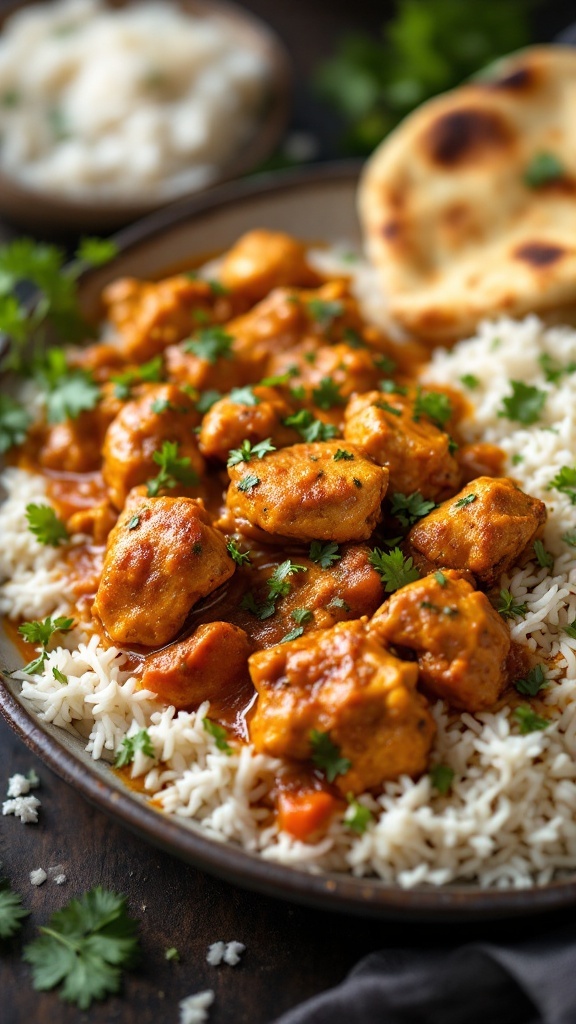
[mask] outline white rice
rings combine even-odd
[[[388,783],[379,797],[361,797],[376,818],[361,837],[353,834],[342,821],[333,821],[327,835],[317,844],[304,844],[279,831],[260,804],[281,764],[242,745],[227,756],[202,726],[210,707],[206,702],[195,714],[161,707],[123,667],[123,654],[76,630],[48,656],[43,674],[22,678],[22,695],[42,718],[81,736],[93,758],[112,758],[125,736],[147,727],[156,754],[152,759],[138,751],[132,769],[157,807],[195,825],[213,839],[237,843],[269,860],[313,871],[342,870],[361,876],[373,874],[406,888],[425,883],[438,886],[457,880],[478,880],[482,886],[521,888],[548,883],[556,874],[576,868],[576,644],[561,629],[576,618],[576,560],[561,535],[576,526],[576,509],[565,495],[547,488],[560,467],[573,464],[576,447],[576,374],[566,374],[557,384],[546,383],[537,358],[547,352],[562,366],[576,359],[576,331],[564,328],[547,329],[533,316],[519,323],[508,320],[482,325],[476,337],[461,343],[450,353],[437,351],[427,372],[428,381],[458,385],[460,376],[473,373],[481,383],[467,394],[475,411],[463,428],[468,439],[496,442],[509,456],[522,455],[523,462],[505,467],[527,492],[546,501],[550,513],[544,540],[555,561],[549,570],[530,561],[502,582],[528,609],[526,616],[510,621],[512,637],[554,661],[543,697],[551,723],[546,730],[522,736],[509,708],[474,715],[453,713],[439,700],[432,710],[439,728],[431,760],[450,766],[455,774],[451,790],[445,797],[433,789],[429,775]],[[24,506],[44,493],[41,479],[11,468],[3,479],[10,496],[0,511],[2,572],[12,578],[0,592],[1,608],[13,617],[40,617],[65,607],[68,580],[59,567],[58,554],[37,544],[24,528]],[[540,422],[525,428],[497,415],[503,398],[510,393],[510,378],[536,385],[548,394]],[[69,678],[65,685],[54,680],[53,666]]]

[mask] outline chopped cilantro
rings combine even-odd
[[[62,909],[52,915],[46,927],[40,927],[41,936],[24,948],[24,960],[32,966],[33,984],[36,991],[46,991],[60,986],[60,996],[66,1002],[75,1003],[81,1011],[87,1010],[93,1001],[104,999],[107,995],[118,992],[121,984],[121,970],[135,964],[138,951],[136,924],[128,915],[124,896],[96,887],[78,899],[73,899]]]
[[[64,685],[68,684],[68,677],[63,673],[55,666],[52,669],[52,674],[55,680]]]
[[[29,913],[22,905],[22,900],[19,894],[15,893],[10,887],[6,879],[0,878],[0,940],[10,939],[21,927],[22,921]]]
[[[477,496],[475,493],[471,493],[466,496],[460,499],[454,503],[453,508],[460,508],[465,507],[473,503],[477,500]]]
[[[254,488],[260,484],[260,478],[259,478],[253,474],[248,473],[243,476],[241,480],[237,484],[237,489],[242,492],[251,492]]]
[[[35,361],[33,368],[34,378],[44,394],[46,405],[47,418],[50,423],[60,423],[67,419],[75,419],[84,411],[89,411],[97,405],[100,395],[100,389],[89,371],[80,369],[69,369],[65,354],[62,348],[53,347]]]
[[[421,575],[414,565],[412,557],[405,557],[399,547],[387,553],[376,547],[370,552],[369,562],[376,570],[380,576],[386,593],[392,593],[404,586],[419,579]]]
[[[523,177],[524,182],[529,188],[537,189],[561,179],[565,175],[565,170],[564,166],[560,160],[554,153],[547,151],[540,151],[533,156],[530,162],[525,169]]]
[[[353,453],[352,453],[347,450],[338,448],[336,452],[333,457],[334,461],[338,461],[342,460],[349,461],[354,460],[355,457]]]
[[[281,638],[280,643],[285,643],[294,640],[303,635],[304,631],[303,626],[297,626],[291,630]]]
[[[343,339],[349,347],[356,350],[361,349],[367,349],[367,344],[358,332],[352,328],[348,327],[343,330]]]
[[[306,608],[295,608],[291,614],[291,618],[299,625],[304,625],[313,620],[313,615],[312,611]]]
[[[349,612],[351,610],[350,607],[345,600],[338,596],[333,597],[326,607],[329,609],[333,608],[336,609],[340,609],[345,612]]]
[[[21,444],[25,441],[27,430],[31,423],[31,418],[23,406],[6,394],[0,394],[0,453],[4,453],[14,446]]]
[[[346,399],[341,395],[340,388],[330,377],[323,377],[320,382],[318,387],[313,389],[312,394],[312,398],[315,405],[324,410],[329,410],[334,407],[341,406],[346,404]]]
[[[408,388],[401,385],[390,379],[384,379],[379,382],[379,388],[383,393],[392,394],[397,394],[405,397],[408,393]]]
[[[205,415],[210,410],[214,404],[222,398],[221,392],[214,390],[207,390],[202,392],[196,402],[196,409],[201,415]]]
[[[254,406],[261,403],[261,399],[255,395],[252,386],[235,387],[230,391],[228,397],[233,403],[248,406]]]
[[[372,812],[366,806],[355,799],[352,793],[347,794],[348,807],[343,820],[345,825],[352,831],[359,835],[364,834],[368,826],[374,819]]]
[[[404,527],[408,527],[433,510],[436,506],[434,501],[424,499],[421,493],[418,491],[406,496],[398,491],[392,495],[391,513]]]
[[[576,547],[576,530],[575,530],[564,533],[561,538],[564,542],[570,546]]]
[[[572,639],[576,639],[576,618],[570,623],[563,627],[563,631]]]
[[[208,279],[207,282],[213,294],[217,296],[225,296],[230,294],[230,289],[225,286],[219,281],[215,279]]]
[[[452,415],[452,404],[448,396],[439,392],[424,392],[419,388],[415,399],[413,419],[417,422],[423,415],[441,430],[445,425]]]
[[[310,735],[310,745],[312,753],[312,760],[315,766],[323,771],[328,781],[333,783],[338,775],[344,775],[352,766],[350,760],[341,756],[340,748],[330,739],[329,733],[312,729]]]
[[[63,542],[69,540],[69,534],[65,524],[56,514],[55,510],[47,504],[31,504],[26,505],[26,515],[29,531],[36,536],[37,540],[42,544],[57,547]]]
[[[240,607],[259,619],[264,620],[271,617],[275,612],[275,601],[268,599],[260,604],[257,603],[252,592],[248,591],[243,597],[240,603]]]
[[[384,401],[378,400],[373,403],[373,406],[391,414],[397,417],[401,417],[403,411]]]
[[[214,739],[217,749],[229,755],[233,753],[232,747],[228,744],[228,735],[226,729],[208,717],[204,717],[202,721],[204,730]]]
[[[160,451],[155,451],[152,457],[154,462],[161,468],[157,476],[147,482],[147,496],[156,496],[163,490],[176,488],[179,483],[185,486],[193,486],[199,483],[199,477],[195,470],[191,468],[191,460],[189,456],[181,457],[177,456],[179,446],[177,442],[164,441]]]
[[[115,397],[121,400],[129,399],[132,386],[142,382],[161,382],[163,375],[163,364],[161,356],[157,356],[149,361],[135,368],[116,375],[112,375],[110,379],[115,384],[114,393]]]
[[[476,389],[480,384],[479,378],[472,374],[465,374],[459,377],[461,383],[466,387],[472,390]]]
[[[314,298],[307,303],[307,309],[312,319],[324,330],[330,327],[335,318],[340,317],[344,312],[344,306],[342,302],[338,301],[330,301]]]
[[[183,342],[183,348],[185,352],[193,354],[211,364],[215,364],[219,358],[232,358],[231,348],[234,338],[221,327],[217,326],[202,328],[197,335]]]
[[[138,527],[140,523],[140,517],[141,516],[137,515],[132,516],[127,525],[128,530],[132,531]]]
[[[535,731],[543,731],[550,725],[550,721],[536,714],[528,705],[521,705],[514,710],[513,715],[519,725],[521,734],[525,735]]]
[[[521,616],[526,614],[528,610],[527,604],[523,603],[518,603],[510,591],[503,588],[500,592],[500,602],[497,608],[498,613],[504,618],[508,619]]]
[[[293,426],[307,443],[328,441],[338,435],[338,429],[333,425],[314,418],[312,414],[307,410],[304,409],[286,418],[283,422],[285,426]]]
[[[238,547],[236,542],[234,539],[230,539],[227,544],[227,550],[230,556],[237,565],[241,566],[246,564],[250,564],[251,561],[249,552],[241,552]]]
[[[311,541],[309,553],[309,558],[314,562],[318,564],[324,569],[330,568],[332,564],[340,560],[342,556],[339,552],[339,545],[335,542],[328,542],[324,544],[320,541]]]
[[[146,757],[155,758],[155,749],[147,729],[142,729],[133,735],[124,737],[120,749],[118,750],[114,764],[118,768],[122,768],[133,762],[138,751],[142,752]]]
[[[558,382],[566,371],[563,367],[558,365],[554,359],[547,353],[544,353],[539,356],[538,361],[547,381],[554,384]]]
[[[443,764],[436,764],[430,768],[429,774],[432,785],[441,795],[445,795],[450,791],[455,774],[454,770],[450,766]]]
[[[228,467],[232,467],[242,462],[248,462],[255,458],[259,459],[263,459],[265,455],[276,450],[276,448],[271,442],[271,438],[268,438],[252,446],[250,441],[246,439],[243,441],[241,447],[237,449],[232,449],[229,453],[229,457],[227,463]]]
[[[516,690],[523,695],[535,697],[540,691],[548,686],[548,681],[545,673],[542,664],[538,664],[531,669],[524,678],[517,679],[514,683]]]
[[[397,369],[397,363],[388,356],[384,354],[373,356],[373,360],[375,367],[385,374],[391,374]]]
[[[542,541],[536,540],[533,546],[535,556],[537,561],[540,566],[549,568],[554,565],[554,558],[544,547]]]
[[[289,593],[291,586],[287,578],[294,574],[307,571],[307,567],[303,565],[293,562],[291,559],[287,559],[277,567],[267,582],[270,599],[274,599],[281,596],[285,596]]]
[[[549,488],[553,488],[566,495],[570,500],[572,504],[576,504],[576,467],[563,466],[549,484]]]
[[[436,581],[441,587],[445,587],[448,582],[447,577],[440,570],[434,573],[434,577]]]
[[[28,643],[41,645],[42,650],[39,656],[28,664],[21,670],[29,674],[34,674],[41,670],[46,660],[48,646],[53,635],[57,632],[65,633],[70,631],[74,625],[74,618],[58,617],[54,619],[47,617],[43,622],[39,620],[26,622],[19,627],[18,631]]]
[[[170,947],[165,950],[164,955],[165,960],[171,962],[179,962],[181,958],[180,957],[180,953],[176,947]]]
[[[259,382],[263,386],[273,387],[287,385],[293,377],[298,376],[298,371],[297,367],[292,367],[283,374],[276,375],[265,377]]]
[[[498,416],[527,425],[531,425],[537,422],[543,409],[547,396],[545,392],[533,386],[527,385],[520,381],[510,380],[512,391],[511,395],[503,399],[501,408],[498,412]]]
[[[520,465],[524,460],[524,456],[521,454],[517,453],[512,456],[512,457],[511,461],[514,466]]]

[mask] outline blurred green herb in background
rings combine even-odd
[[[343,38],[334,56],[322,65],[316,77],[316,89],[342,116],[346,127],[343,145],[347,152],[362,155],[368,154],[403,117],[425,100],[457,85],[496,59],[530,42],[529,14],[538,0],[485,0],[472,6],[459,0],[397,0],[395,16],[383,27],[381,40],[365,34],[354,34]]]

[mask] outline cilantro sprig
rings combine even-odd
[[[241,552],[236,541],[232,537],[227,543],[227,550],[229,555],[238,566],[242,566],[250,563],[251,561],[249,552]]]
[[[191,468],[191,460],[189,456],[179,457],[178,452],[179,446],[177,442],[164,441],[160,451],[155,451],[152,457],[154,462],[161,468],[157,476],[147,482],[147,492],[148,496],[156,497],[163,490],[176,488],[180,484],[187,486],[194,486],[199,483],[199,477],[195,470]]]
[[[142,752],[146,757],[155,758],[155,749],[150,736],[146,729],[142,729],[133,735],[124,737],[120,748],[117,753],[114,764],[116,768],[122,768],[132,763],[136,756],[137,752]]]
[[[345,813],[343,821],[347,828],[359,835],[364,834],[369,826],[374,820],[374,816],[370,809],[356,799],[351,792],[347,794],[348,807]]]
[[[434,501],[424,499],[421,493],[418,491],[408,495],[397,492],[393,494],[391,505],[391,513],[404,527],[408,527],[433,510],[436,506]]]
[[[31,503],[26,506],[26,516],[29,530],[41,544],[56,547],[69,540],[70,536],[65,524],[57,515],[54,509],[46,504],[37,504]]]
[[[518,724],[522,735],[526,735],[535,731],[543,731],[550,725],[550,721],[540,716],[527,705],[522,705],[514,709],[513,716]]]
[[[114,384],[114,396],[120,400],[127,400],[130,396],[132,387],[140,383],[159,382],[163,379],[164,371],[162,357],[159,355],[154,357],[149,361],[139,366],[121,373],[111,375],[111,380]]]
[[[317,540],[311,542],[309,553],[309,558],[314,562],[320,565],[321,568],[325,569],[329,568],[342,557],[339,551],[339,545],[335,542],[331,542],[323,543]]]
[[[499,603],[497,607],[498,613],[505,619],[509,619],[519,617],[524,615],[528,612],[528,607],[526,603],[517,601],[509,589],[501,589],[499,597]]]
[[[329,733],[313,729],[310,733],[310,746],[314,765],[322,771],[330,783],[334,782],[337,776],[346,774],[353,765],[348,758],[342,757],[340,749],[331,739]]]
[[[452,404],[449,397],[443,393],[439,392],[425,392],[419,387],[414,404],[413,417],[417,423],[421,417],[425,417],[441,430],[445,425],[452,415]]]
[[[32,374],[45,399],[47,420],[51,423],[59,423],[69,419],[76,419],[83,411],[89,411],[96,406],[100,397],[100,389],[89,370],[69,368],[64,350],[53,346],[45,353],[32,360]]]
[[[0,878],[0,940],[10,939],[21,927],[23,919],[27,917],[29,913],[22,905],[22,900],[21,896],[12,890],[6,879]]]
[[[537,664],[527,673],[525,677],[517,679],[514,683],[516,690],[523,695],[534,697],[542,690],[548,686],[548,680],[544,668],[542,664]]]
[[[323,331],[330,327],[336,318],[342,316],[345,310],[344,304],[337,300],[330,301],[317,298],[313,298],[307,302],[307,309],[310,316],[319,326]]]
[[[264,440],[253,445],[248,439],[243,440],[240,448],[230,450],[227,464],[229,468],[243,462],[249,462],[254,459],[263,459],[265,455],[276,450],[276,446],[272,444],[271,437]]]
[[[576,504],[576,466],[563,466],[548,485],[550,489],[555,489],[567,496],[572,504]]]
[[[0,394],[0,454],[5,452],[14,446],[21,444],[25,441],[27,431],[32,421],[30,416],[23,406],[6,394]]]
[[[219,358],[232,359],[232,346],[234,338],[220,326],[212,326],[201,329],[194,337],[187,339],[183,342],[183,350],[187,353],[191,353],[211,364],[215,364]]]
[[[327,441],[337,436],[339,432],[335,426],[315,418],[309,410],[303,409],[298,412],[289,416],[283,420],[285,426],[294,427],[305,441],[308,443]]]
[[[520,381],[510,380],[510,385],[512,389],[512,394],[502,399],[502,407],[498,412],[498,416],[525,425],[532,425],[538,421],[543,410],[547,396],[546,392]]]
[[[64,633],[69,632],[75,624],[73,618],[61,616],[54,619],[47,617],[44,621],[36,620],[25,622],[17,630],[28,643],[40,645],[42,649],[38,657],[26,665],[21,671],[31,674],[36,674],[42,669],[47,657],[49,643],[56,632]]]
[[[290,593],[292,586],[290,582],[290,577],[295,574],[307,571],[307,567],[287,559],[276,568],[267,581],[267,594],[265,600],[259,604],[251,591],[245,594],[241,602],[242,608],[261,620],[269,619],[275,612],[278,599],[286,596]]]
[[[346,400],[341,393],[340,386],[329,377],[323,377],[317,387],[312,390],[312,399],[315,405],[319,408],[326,411],[346,404]]]
[[[42,935],[24,948],[24,960],[32,966],[34,988],[39,992],[58,988],[62,999],[78,1006],[80,1010],[87,1010],[93,1001],[104,999],[107,995],[119,992],[123,969],[133,966],[137,959],[139,948],[136,922],[129,917],[124,896],[96,887],[78,899],[73,899],[61,910],[52,915],[47,925],[38,929]]]
[[[231,756],[234,751],[228,742],[228,735],[225,728],[207,717],[203,717],[202,721],[204,730],[214,739],[217,749]]]
[[[414,582],[420,578],[420,573],[414,565],[412,557],[405,557],[400,548],[397,547],[386,553],[376,546],[369,555],[369,562],[376,570],[380,576],[386,593],[392,593],[410,583]]]

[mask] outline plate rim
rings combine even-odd
[[[76,740],[79,750],[69,750],[59,739],[56,729],[36,717],[19,695],[13,692],[4,673],[0,672],[0,714],[17,735],[45,764],[93,805],[149,843],[207,873],[238,886],[277,898],[326,910],[386,919],[432,921],[467,921],[518,916],[564,909],[576,902],[576,875],[540,886],[518,889],[488,889],[472,884],[456,884],[444,887],[418,886],[407,890],[379,879],[327,872],[317,873],[269,861],[230,842],[214,840],[195,828],[153,808],[128,787],[118,788],[105,780]],[[158,211],[113,236],[122,257],[144,241],[148,242],[186,220],[244,200],[339,181],[356,181],[362,163],[353,160],[268,173],[221,186]],[[88,280],[95,270],[87,270],[79,280]]]

